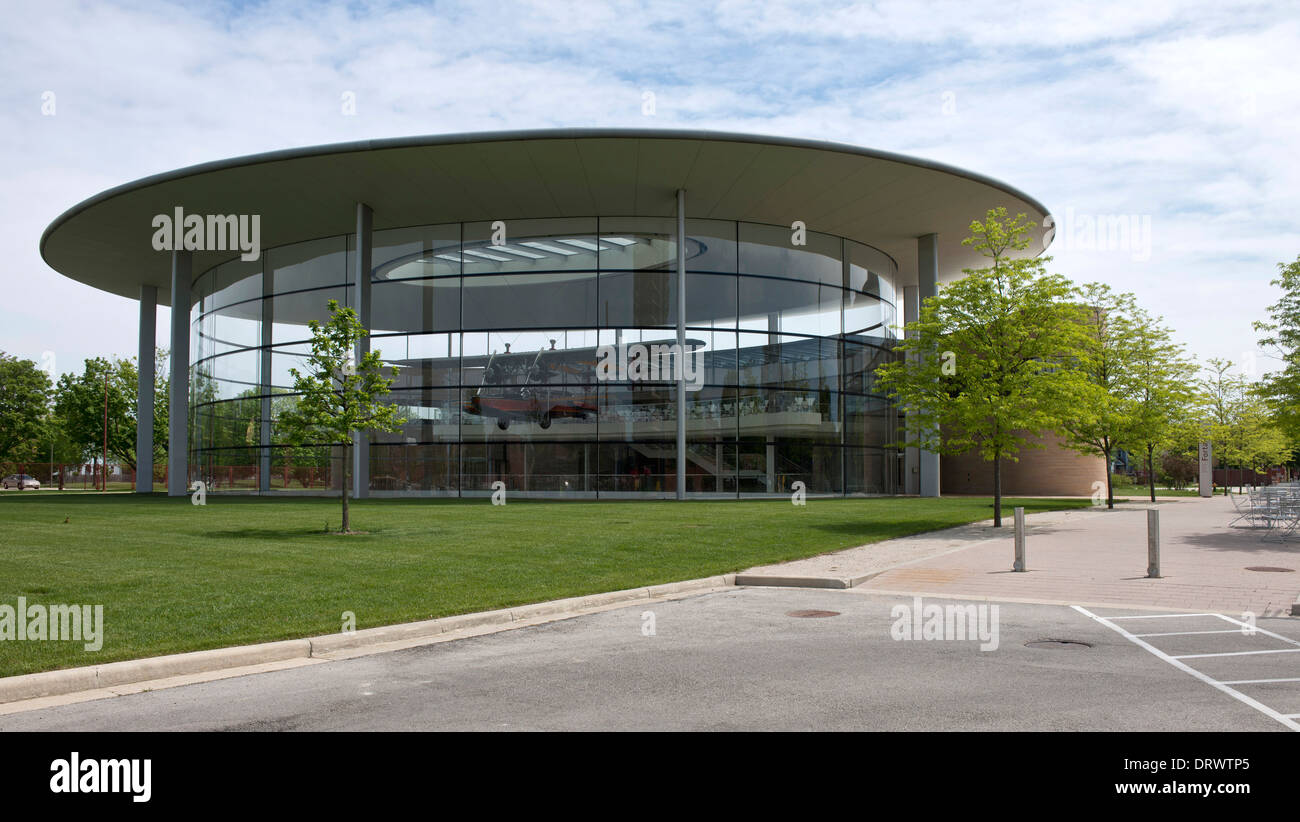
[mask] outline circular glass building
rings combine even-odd
[[[371,334],[365,346],[398,370],[389,398],[407,419],[400,431],[357,434],[350,473],[358,496],[488,496],[496,486],[522,496],[597,498],[723,497],[807,494],[850,495],[937,491],[937,458],[888,448],[900,424],[898,411],[874,389],[872,372],[890,353],[900,325],[943,278],[979,261],[959,244],[969,220],[998,204],[1041,221],[1045,208],[1003,184],[936,164],[834,144],[696,132],[547,131],[377,141],[280,152],[184,169],[107,191],[60,216],[41,241],[45,260],[70,277],[141,300],[141,362],[151,361],[156,301],[172,304],[170,445],[169,492],[203,479],[212,493],[311,493],[340,488],[342,444],[290,442],[277,426],[279,411],[296,401],[290,368],[304,368],[312,320],[325,320],[330,300],[354,308]],[[175,220],[176,236],[158,228],[162,215]],[[154,434],[141,425],[141,451]]]

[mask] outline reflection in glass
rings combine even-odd
[[[388,398],[407,420],[398,432],[370,434],[370,490],[379,495],[488,495],[497,480],[514,492],[552,496],[669,497],[676,493],[677,385],[670,372],[645,379],[600,371],[601,346],[675,345],[677,314],[676,236],[674,219],[605,217],[505,221],[505,238],[494,237],[491,222],[376,230],[370,296],[371,348],[398,371]],[[888,256],[867,246],[811,231],[798,247],[785,227],[694,219],[687,221],[687,345],[702,371],[685,398],[686,490],[691,497],[788,495],[797,480],[813,494],[893,493],[901,463],[887,447],[898,416],[886,399],[874,394],[872,373],[892,356],[896,265]],[[338,491],[343,449],[335,443],[287,446],[275,420],[297,401],[289,369],[307,367],[309,321],[328,319],[327,302],[356,305],[348,274],[355,239],[341,235],[268,250],[258,262],[229,261],[195,278],[191,316],[192,472],[225,491]]]

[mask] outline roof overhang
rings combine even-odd
[[[170,305],[170,253],[153,249],[153,217],[182,208],[186,214],[260,214],[262,249],[355,231],[356,202],[372,207],[374,229],[443,223],[573,216],[670,216],[675,214],[675,191],[685,188],[687,216],[786,225],[801,219],[809,230],[834,234],[877,247],[897,260],[901,284],[916,283],[917,237],[938,234],[941,280],[981,264],[981,257],[961,244],[971,220],[999,205],[1040,223],[1049,212],[1040,202],[1004,183],[944,164],[842,144],[738,134],[673,130],[558,129],[393,138],[286,150],[206,163],[141,179],[103,192],[67,210],[47,228],[40,242],[41,257],[59,273],[105,291],[137,299],[140,285],[156,285],[160,304]],[[237,256],[237,251],[195,251],[193,274]]]

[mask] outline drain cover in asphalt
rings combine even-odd
[[[1078,640],[1066,639],[1044,639],[1040,640],[1030,641],[1025,643],[1026,647],[1045,649],[1058,649],[1073,650],[1091,648],[1091,643]]]
[[[787,612],[786,616],[801,618],[820,618],[840,615],[840,612],[825,610],[798,610]]]
[[[1259,572],[1294,572],[1295,569],[1272,566],[1248,566],[1244,570]]]

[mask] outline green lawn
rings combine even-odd
[[[1125,485],[1115,485],[1112,490],[1117,501],[1121,496],[1137,500],[1150,499],[1150,491],[1147,486]],[[1190,497],[1198,496],[1198,491],[1194,489],[1171,489],[1156,487],[1155,492],[1156,497],[1167,496]]]
[[[356,613],[357,629],[720,574],[991,517],[989,498],[809,500],[803,509],[782,501],[616,502],[514,502],[494,508],[487,500],[370,500],[353,503],[353,527],[369,533],[350,537],[324,534],[324,526],[339,527],[339,501],[325,498],[270,499],[210,496],[205,507],[191,505],[189,499],[121,494],[0,494],[0,603],[16,607],[20,595],[30,604],[104,604],[105,640],[100,652],[85,652],[79,642],[0,641],[0,676],[186,651],[338,632],[344,610]],[[1088,506],[1088,500],[1005,500],[1007,518],[1016,504],[1033,511]]]

